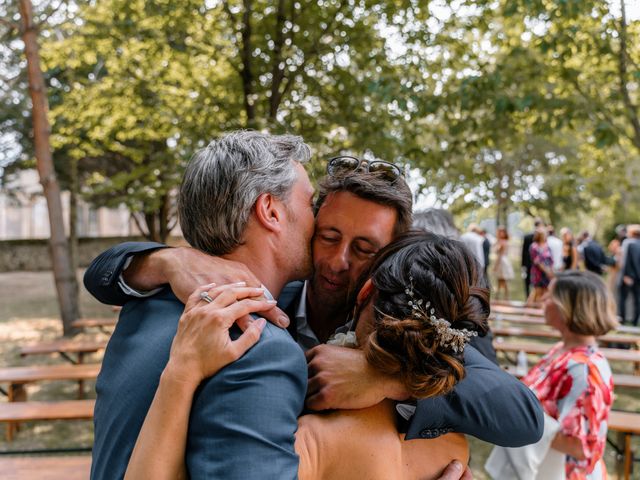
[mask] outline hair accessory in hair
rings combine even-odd
[[[462,353],[466,344],[472,336],[477,336],[478,332],[465,329],[456,329],[451,327],[451,323],[443,318],[436,318],[435,311],[431,306],[429,301],[423,307],[423,299],[415,299],[413,289],[413,276],[408,277],[412,286],[405,289],[405,293],[412,299],[407,303],[412,309],[412,317],[419,319],[426,319],[435,327],[437,340],[444,348],[450,348],[456,353]]]

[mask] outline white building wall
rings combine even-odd
[[[0,189],[0,240],[39,238],[49,238],[50,231],[47,204],[43,194],[36,169],[17,172],[15,179]],[[129,210],[123,205],[117,208],[94,208],[82,200],[78,201],[78,236],[83,237],[127,236],[140,234],[135,224],[130,218]],[[69,210],[69,192],[62,192],[63,215],[65,219],[65,227],[68,234]]]

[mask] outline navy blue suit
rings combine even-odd
[[[259,479],[270,478],[297,479],[298,458],[294,450],[294,434],[297,428],[297,418],[302,411],[307,382],[306,362],[303,353],[287,332],[267,323],[258,343],[242,357],[202,383],[195,394],[189,421],[186,462],[190,478]],[[170,348],[184,306],[168,288],[151,298],[126,302],[106,350],[101,371],[96,384],[97,397],[94,417],[95,433],[91,478],[95,480],[108,480],[122,478],[140,430],[158,385],[161,374],[169,358]],[[231,333],[235,339],[240,333],[236,327]]]
[[[605,264],[610,266],[615,264],[615,260],[611,257],[607,257],[601,245],[593,239],[591,239],[586,242],[582,252],[586,269],[599,275],[603,275]]]
[[[446,396],[417,401],[417,409],[409,424],[406,438],[432,438],[451,431],[469,434],[488,442],[503,446],[516,447],[536,442],[542,436],[543,418],[541,406],[531,391],[521,383],[507,374],[470,347],[466,349],[465,358],[466,378],[457,385],[452,393]],[[165,247],[155,243],[125,243],[112,248],[97,257],[86,272],[84,280],[86,288],[102,302],[112,304],[130,303],[132,297],[125,295],[117,285],[119,275],[127,257],[134,254]],[[286,311],[295,300],[300,285],[292,284],[284,289],[279,299],[279,306]],[[295,325],[291,326],[290,332],[295,336]],[[94,451],[101,446],[97,442]],[[96,428],[96,440],[99,435]]]

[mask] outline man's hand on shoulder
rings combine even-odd
[[[463,465],[455,460],[449,464],[441,476],[437,480],[473,480],[473,475],[471,471],[468,466],[463,470]]]
[[[328,345],[320,345],[306,352],[308,365],[309,379],[306,404],[308,408],[315,410],[334,409],[355,409],[366,408],[377,404],[386,398],[401,400],[407,397],[403,387],[398,381],[377,371],[367,363],[364,353],[360,350]]]
[[[260,287],[261,283],[245,264],[210,255],[191,247],[176,247],[159,249],[147,254],[134,256],[133,260],[130,265],[123,273],[123,277],[129,286],[138,290],[152,290],[166,284],[170,285],[173,292],[180,301],[186,303],[195,290],[202,285],[214,283],[218,285],[233,284],[243,282],[250,287]],[[289,319],[283,311],[276,307],[269,311],[263,313],[264,318],[279,327],[286,328],[289,324]]]

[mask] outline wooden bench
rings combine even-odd
[[[493,345],[497,352],[516,352],[523,351],[532,354],[543,355],[547,353],[553,345],[549,344],[532,342],[510,342],[503,342],[494,340]],[[609,348],[600,348],[600,350],[607,360],[612,361],[634,362],[635,366],[635,373],[640,375],[640,351],[636,350],[628,350]]]
[[[540,328],[529,328],[502,326],[495,326],[491,328],[495,336],[511,336],[554,339],[560,339],[561,335],[557,330]],[[598,338],[599,343],[604,344],[625,344],[637,349],[640,343],[640,336],[624,335],[616,333],[609,333]]]
[[[516,307],[501,305],[491,304],[491,312],[496,314],[499,313],[503,314],[520,315],[532,316],[537,317],[544,317],[544,313],[543,309],[538,308],[524,307]]]
[[[640,335],[640,327],[631,326],[627,325],[619,325],[617,329],[618,332],[631,334]]]
[[[0,422],[7,422],[7,441],[13,440],[14,427],[16,422],[50,420],[66,420],[89,419],[93,418],[93,413],[95,400],[67,400],[69,401],[49,402],[36,402],[32,401],[22,402],[6,402],[0,403]]]
[[[537,303],[533,305],[527,305],[527,303],[522,301],[512,300],[507,300],[493,299],[491,301],[491,305],[499,305],[512,307],[529,308],[540,308],[541,304]]]
[[[85,455],[83,456],[77,455],[71,456],[47,456],[43,457],[33,456],[4,456],[0,457],[0,476],[5,480],[86,480],[90,477],[91,456]]]
[[[96,378],[100,371],[101,364],[84,364],[74,365],[62,364],[60,365],[52,365],[0,368],[0,383],[8,383],[9,385],[6,393],[9,401],[24,400],[27,398],[19,398],[21,394],[24,394],[24,384],[39,381],[73,380],[77,380],[79,385],[78,398],[81,399],[83,395],[83,381]]]
[[[640,388],[640,375],[619,374],[613,373],[614,388],[620,387],[635,388]],[[514,376],[518,378],[523,377],[519,373],[514,365],[510,365],[504,366],[504,365],[500,367],[505,371]]]
[[[492,312],[489,317],[489,320],[492,321],[492,325],[501,326],[502,322],[519,323],[538,325],[546,325],[544,317],[527,315],[516,314],[496,313]]]
[[[609,417],[608,427],[609,431],[618,432],[618,450],[623,452],[623,464],[619,466],[619,474],[622,474],[625,480],[630,479],[632,465],[634,458],[633,452],[631,446],[631,440],[633,435],[640,434],[640,413],[627,412],[611,410]],[[622,442],[622,448],[619,447]]]
[[[111,328],[115,327],[117,322],[117,318],[85,318],[83,319],[78,319],[71,323],[71,327],[76,328],[84,329],[85,328],[98,328],[103,332],[109,334],[111,330],[107,330],[107,327]]]
[[[74,364],[82,364],[86,353],[94,353],[105,348],[108,342],[104,341],[77,341],[69,339],[62,339],[50,342],[45,342],[21,347],[20,351],[20,355],[24,357],[28,355],[57,353],[69,361]],[[73,359],[69,354],[76,354],[78,359]]]
[[[491,311],[490,320],[503,320],[511,322],[542,324],[545,321],[540,321],[537,317],[544,318],[544,310],[541,308],[528,307],[523,304],[519,305],[514,305],[511,301],[508,305],[499,301],[491,303]],[[616,331],[619,333],[626,333],[636,335],[640,335],[640,326],[623,325],[621,321]]]

